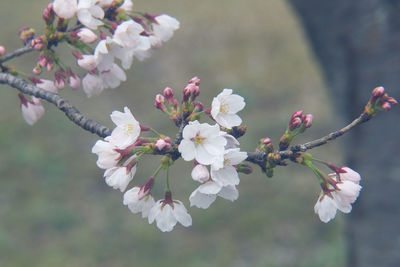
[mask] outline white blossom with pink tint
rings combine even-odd
[[[125,0],[123,4],[120,7],[120,9],[124,10],[125,12],[129,12],[133,10],[133,4],[132,0]]]
[[[158,200],[154,206],[153,206],[148,215],[148,221],[151,225],[156,220],[157,227],[163,232],[168,232],[172,231],[177,222],[181,223],[185,227],[191,226],[192,222],[192,218],[191,218],[182,202],[178,200],[172,200],[167,202],[166,200]]]
[[[124,196],[123,197],[123,204],[128,206],[128,207],[132,213],[136,214],[137,213],[142,213],[142,218],[147,218],[150,212],[150,211],[155,204],[154,198],[149,194],[141,194],[141,187],[136,186],[131,189],[125,192]]]
[[[104,12],[102,8],[101,7],[97,5],[97,1],[95,0],[79,0],[79,2],[77,8],[77,17],[80,22],[85,26],[91,29],[95,30],[99,26],[104,24],[101,20],[104,16]]]
[[[105,182],[111,187],[115,189],[119,189],[121,192],[125,191],[129,183],[133,178],[136,172],[136,165],[131,168],[125,166],[121,167],[114,167],[107,169],[104,173]]]
[[[43,115],[45,111],[44,108],[41,103],[40,99],[36,98],[37,97],[32,97],[31,101],[26,100],[26,99],[22,94],[18,94],[21,100],[21,109],[22,115],[27,124],[32,125],[38,121]]]
[[[0,45],[0,56],[3,56],[6,52],[6,51],[5,47]]]
[[[244,161],[247,157],[247,152],[240,152],[240,148],[235,148],[233,149],[229,149],[225,151],[224,156],[224,163],[222,168],[216,168],[213,166],[211,166],[211,176],[213,180],[217,182],[223,186],[234,185],[238,185],[240,181],[239,176],[234,166]]]
[[[163,41],[167,41],[172,37],[175,30],[179,29],[180,25],[179,21],[176,19],[168,15],[164,14],[157,16],[154,18],[157,23],[152,23],[154,37],[155,36]]]
[[[116,88],[120,85],[122,81],[126,81],[127,78],[125,73],[117,64],[113,63],[110,69],[100,71],[99,75],[103,81],[105,87],[108,88]]]
[[[36,83],[36,86],[41,89],[57,94],[59,89],[55,86],[54,81],[45,79],[40,79],[39,82]]]
[[[197,160],[200,164],[207,165],[213,165],[217,169],[223,167],[223,157],[226,143],[227,143],[226,139],[219,134],[220,130],[219,126],[217,125],[212,126],[206,123],[200,124],[197,120],[190,123],[184,127],[182,135],[184,137],[179,145],[178,149],[181,154],[182,158],[186,161]]]
[[[361,178],[360,174],[348,167],[343,167],[340,169],[346,172],[344,173],[339,173],[339,176],[342,181],[350,181],[357,184],[360,182]]]
[[[242,120],[236,113],[240,111],[245,107],[245,103],[243,97],[236,94],[232,94],[233,90],[231,89],[224,89],[218,96],[213,99],[212,103],[211,114],[214,119],[217,123],[223,127],[230,129],[235,126],[239,126],[241,124]]]
[[[215,201],[217,196],[218,196],[231,201],[235,201],[238,197],[239,194],[238,191],[234,185],[223,186],[219,183],[211,180],[200,185],[197,189],[192,192],[189,198],[190,204],[191,206],[195,206],[199,208],[206,209]]]
[[[64,19],[70,19],[75,16],[75,14],[77,11],[78,7],[77,0],[55,0],[53,3],[53,9],[57,16]]]
[[[82,68],[88,71],[92,71],[92,70],[96,69],[97,65],[97,63],[96,59],[94,55],[82,55],[82,58],[81,58],[77,60],[77,64]]]
[[[103,91],[104,87],[103,80],[100,76],[92,74],[86,74],[83,79],[82,82],[83,89],[87,96],[89,97],[100,94]]]
[[[69,83],[68,81],[69,86],[73,89],[79,89],[81,85],[81,80],[79,76],[75,74],[71,74],[69,77]]]
[[[140,136],[141,130],[139,122],[135,119],[128,107],[124,107],[124,112],[114,111],[112,112],[111,117],[112,121],[118,126],[113,130],[111,135],[109,141],[116,146],[121,149],[125,148],[128,146],[133,144],[138,138]]]
[[[351,204],[355,202],[359,194],[362,187],[356,182],[348,180],[343,180],[336,183],[336,188],[330,185],[328,189],[330,193],[321,192],[318,200],[314,208],[315,213],[319,215],[320,220],[326,223],[335,217],[337,208],[344,213],[348,213],[351,212],[352,208]],[[333,179],[337,182],[337,176]],[[335,174],[331,174],[329,176],[331,177]]]
[[[94,42],[97,41],[98,37],[97,36],[94,32],[87,28],[82,28],[84,29],[80,29],[77,33],[78,39],[83,42],[89,44]]]
[[[191,175],[192,179],[199,182],[203,183],[209,180],[210,176],[210,174],[206,166],[199,164],[197,164],[192,170]]]
[[[134,49],[139,49],[143,50],[150,49],[150,42],[147,37],[140,35],[144,30],[142,25],[132,20],[128,20],[120,24],[116,29],[113,36],[113,41],[122,47],[126,47]]]
[[[94,153],[98,155],[97,166],[102,169],[108,169],[116,166],[120,159],[121,159],[121,154],[116,150],[118,149],[116,146],[109,142],[110,138],[106,136],[105,141],[99,140],[96,142],[92,149],[92,153]]]

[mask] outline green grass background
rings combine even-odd
[[[162,233],[122,205],[122,194],[104,184],[101,170],[96,167],[96,156],[89,152],[98,138],[74,125],[59,111],[46,103],[46,114],[33,128],[25,124],[20,113],[17,91],[1,84],[0,89],[0,266],[186,266],[344,266],[346,251],[343,235],[343,218],[341,214],[330,224],[322,224],[312,210],[320,190],[316,179],[309,170],[293,165],[277,169],[274,179],[267,179],[257,168],[252,175],[241,175],[240,198],[234,203],[219,199],[207,210],[190,208],[194,226],[187,228],[178,225],[172,233]],[[172,136],[176,130],[170,121],[153,107],[154,96],[168,85],[178,94],[190,77],[197,75],[201,78],[201,99],[206,106],[210,105],[212,98],[224,88],[231,88],[246,99],[247,106],[240,114],[248,128],[247,134],[241,141],[241,149],[251,151],[260,137],[271,137],[276,142],[284,130],[292,112],[302,109],[315,115],[314,126],[298,142],[316,138],[341,125],[340,120],[332,115],[334,110],[324,85],[320,69],[308,45],[300,25],[289,5],[284,0],[222,0],[216,1],[160,0],[135,0],[135,9],[155,14],[166,13],[179,19],[182,25],[173,38],[145,62],[137,61],[127,73],[129,80],[116,89],[105,91],[99,96],[88,99],[82,91],[64,90],[60,93],[89,117],[111,127],[110,112],[128,106],[140,122]],[[43,26],[40,14],[48,1],[2,0],[0,4],[0,44],[11,50],[21,45],[16,32],[23,26],[33,26],[40,33]],[[188,196],[198,185],[189,178],[192,164],[180,161],[171,169],[173,196],[189,206]],[[339,141],[318,149],[314,153],[321,158],[341,164]],[[140,165],[133,184],[143,184],[156,167],[154,158],[148,158]],[[37,56],[33,53],[12,61],[17,67],[29,73]],[[61,46],[57,48],[71,64],[74,58]],[[161,178],[155,191],[160,198],[163,186]]]

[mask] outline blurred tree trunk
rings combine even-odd
[[[321,65],[337,109],[344,120],[348,122],[359,114],[369,97],[370,91],[378,85],[384,86],[391,96],[399,99],[400,93],[400,0],[340,0],[332,1],[310,0],[289,0],[297,12],[308,36],[312,47]],[[372,121],[358,128],[345,138],[346,145],[344,149],[347,157],[347,164],[362,174],[362,194],[354,206],[346,226],[349,243],[348,267],[400,266],[400,159],[399,155],[400,145],[400,110],[397,105],[388,113],[379,115]]]

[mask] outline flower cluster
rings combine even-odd
[[[34,75],[40,75],[43,71],[54,72],[54,81],[35,78],[30,78],[39,88],[47,90],[53,93],[57,93],[67,85],[73,89],[79,89],[81,86],[88,97],[99,94],[105,89],[118,87],[127,77],[125,71],[131,67],[134,57],[143,60],[151,55],[153,50],[161,47],[162,43],[168,41],[179,27],[179,21],[167,14],[155,15],[134,11],[132,0],[54,0],[43,12],[43,18],[46,23],[46,33],[35,38],[35,31],[27,27],[20,31],[20,36],[24,43],[28,43],[36,50],[40,52],[36,65],[33,69]],[[70,47],[80,69],[75,71],[72,67],[65,64],[57,54],[54,48],[64,42]],[[29,123],[33,125],[41,116],[35,116],[33,110],[27,108],[26,112],[32,118]],[[77,72],[85,71],[83,75],[78,75]],[[5,51],[3,46],[0,50],[4,55]]]
[[[344,213],[349,213],[352,209],[351,203],[352,205],[356,200],[362,187],[359,184],[361,178],[359,174],[353,170],[347,167],[343,167],[339,169],[338,168],[336,173],[332,173],[328,175],[328,180],[324,185],[317,202],[315,205],[314,210],[321,220],[326,223],[335,217],[337,209],[338,209]]]
[[[240,125],[241,119],[235,114],[245,106],[243,98],[232,93],[232,89],[226,89],[215,98],[208,114],[218,122],[214,125],[198,122],[203,112],[203,104],[195,99],[199,94],[199,88],[200,80],[194,76],[183,89],[183,98],[180,105],[171,88],[167,87],[163,93],[156,96],[155,105],[160,110],[169,115],[170,119],[181,129],[181,136],[173,144],[170,138],[148,127],[140,126],[127,107],[124,112],[113,111],[111,118],[116,125],[111,135],[102,140],[98,140],[91,151],[98,155],[97,165],[104,170],[105,183],[114,188],[124,192],[133,178],[137,164],[141,157],[146,154],[159,154],[163,155],[160,166],[144,185],[133,187],[124,193],[123,204],[127,206],[132,213],[141,213],[142,217],[147,219],[150,224],[154,222],[161,231],[171,231],[178,222],[185,226],[192,225],[192,219],[181,201],[173,199],[169,184],[168,169],[180,156],[186,161],[194,161],[195,165],[191,174],[192,178],[201,184],[192,193],[189,198],[190,205],[205,209],[215,201],[217,196],[233,201],[238,198],[238,191],[236,187],[240,181],[238,173],[243,166],[242,162],[247,158],[247,153],[240,151],[238,140],[229,131],[233,131],[232,127]],[[156,202],[151,193],[156,177],[161,170],[167,170],[166,189],[164,197]],[[150,131],[157,137],[145,137],[141,135],[145,131]]]

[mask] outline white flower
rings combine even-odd
[[[124,10],[125,12],[129,12],[133,10],[133,5],[132,0],[125,0],[123,4],[120,7],[120,9]]]
[[[107,169],[104,173],[105,181],[109,186],[115,188],[113,189],[118,189],[122,192],[125,191],[125,190],[129,183],[133,178],[136,172],[136,165],[135,163],[132,167],[129,163],[125,166],[119,167],[114,167]],[[136,156],[132,157],[135,158]]]
[[[220,130],[218,125],[212,126],[206,123],[201,124],[197,121],[193,121],[184,127],[182,136],[184,137],[179,145],[178,149],[182,156],[185,161],[197,160],[200,164],[207,165],[212,164],[215,168],[219,168],[223,167],[223,160],[224,148],[227,142],[226,139],[219,134]]]
[[[178,200],[166,199],[158,200],[154,206],[153,206],[148,215],[148,221],[150,224],[156,221],[157,227],[163,232],[167,232],[172,231],[177,222],[180,222],[183,226],[187,227],[192,224],[192,220],[191,216],[187,212],[187,211],[182,202]]]
[[[208,181],[210,177],[209,171],[208,170],[206,166],[199,164],[197,164],[193,169],[191,173],[192,179],[194,180],[202,183]]]
[[[53,3],[53,9],[57,16],[64,19],[71,19],[75,14],[77,10],[78,4],[77,5],[77,0],[55,0]]]
[[[104,15],[104,11],[103,10],[100,6],[96,5],[96,0],[79,0],[79,3],[77,9],[77,16],[79,21],[85,26],[91,29],[95,30],[98,26],[103,25],[103,22],[99,19],[103,19]]]
[[[98,155],[97,166],[102,169],[108,169],[116,166],[118,162],[121,158],[121,154],[117,151],[117,147],[107,141],[110,138],[105,138],[106,142],[101,140],[98,140],[95,144],[92,149],[92,153],[94,153]]]
[[[155,204],[154,198],[149,194],[140,195],[142,187],[133,187],[133,188],[124,193],[123,200],[123,204],[128,206],[128,207],[131,211],[131,212],[135,214],[141,212],[142,214],[142,218],[147,218],[151,209]]]
[[[193,191],[189,198],[191,206],[195,206],[199,208],[207,209],[216,199],[217,195],[228,200],[233,201],[238,198],[238,192],[235,186],[231,185],[223,186],[217,182],[211,180],[206,182],[198,187],[197,189]]]
[[[97,65],[97,63],[94,55],[82,55],[82,58],[81,58],[77,60],[77,64],[82,68],[88,71],[92,71],[92,70],[96,69]]]
[[[83,28],[78,31],[77,35],[80,41],[81,41],[88,44],[95,42],[98,38],[96,34],[92,31],[86,28]]]
[[[108,88],[115,88],[119,86],[121,82],[122,81],[126,81],[127,78],[125,73],[117,64],[113,63],[110,69],[101,71],[99,75],[101,78],[105,87]]]
[[[240,117],[235,114],[243,109],[245,105],[244,99],[240,96],[232,93],[232,89],[224,89],[218,96],[213,98],[212,105],[211,114],[214,119],[217,123],[223,127],[230,129],[235,126],[239,126],[242,121]]]
[[[44,79],[40,79],[38,83],[36,83],[36,86],[41,89],[54,93],[58,93],[58,88],[55,86],[54,81]]]
[[[44,108],[41,103],[40,99],[34,97],[33,96],[31,101],[26,100],[24,96],[22,94],[18,94],[21,100],[21,109],[22,115],[27,124],[32,125],[38,121],[43,115],[45,111]]]
[[[180,24],[178,20],[168,15],[164,14],[155,17],[155,21],[158,23],[152,23],[154,37],[155,36],[163,41],[167,41],[173,36],[173,32],[179,28]]]
[[[134,117],[128,107],[124,107],[124,112],[114,111],[112,112],[111,117],[112,121],[118,126],[113,130],[109,140],[112,144],[116,145],[118,148],[122,149],[132,144],[137,140],[139,136],[141,131],[139,123]]]
[[[97,75],[91,74],[86,74],[82,81],[82,83],[83,89],[87,96],[90,97],[94,95],[98,95],[99,94],[103,91],[104,87],[103,81],[101,77]]]
[[[128,20],[120,24],[116,29],[113,36],[113,41],[119,45],[123,47],[136,48],[145,50],[150,48],[150,43],[147,37],[144,37],[140,35],[145,29],[138,23],[132,20]]]
[[[234,166],[240,163],[247,158],[247,152],[240,152],[240,148],[236,148],[232,149],[225,150],[224,159],[224,164],[222,168],[217,169],[211,165],[211,176],[213,180],[219,183],[224,186],[231,185],[238,185],[240,181],[239,176]]]
[[[101,40],[97,45],[95,49],[94,56],[95,61],[96,63],[96,67],[101,71],[109,70],[112,66],[114,63],[114,59],[115,57],[111,50],[113,42],[111,38],[107,37],[105,40]]]
[[[319,217],[322,221],[326,223],[335,217],[337,208],[344,213],[349,213],[352,209],[351,204],[355,202],[357,198],[362,187],[357,183],[350,181],[342,181],[336,183],[336,190],[333,186],[329,186],[330,193],[321,192],[318,200],[314,208],[315,213],[319,215]]]
[[[351,169],[352,168],[346,167],[342,167],[341,170],[346,172],[344,173],[340,172],[339,175],[340,179],[343,181],[350,181],[358,184],[360,182],[361,178],[360,174]]]

